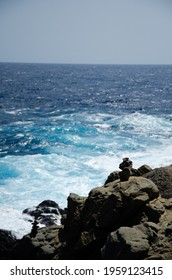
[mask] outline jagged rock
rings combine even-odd
[[[134,259],[142,259],[146,256],[150,246],[148,241],[148,237],[141,229],[136,226],[134,227],[121,227],[117,230],[115,232],[111,232],[107,239],[106,243],[102,249],[102,255],[104,259],[129,259],[127,260]]]
[[[158,168],[156,168],[150,172],[144,175],[144,177],[149,179],[153,181],[157,186],[159,190],[162,197],[167,198],[171,198],[172,196],[172,165],[170,165],[170,166]]]
[[[154,183],[149,180],[145,180],[145,178],[141,177],[130,177],[128,181],[124,182],[115,181],[110,183],[103,187],[98,187],[91,190],[88,197],[85,202],[82,213],[82,227],[87,230],[94,226],[99,227],[110,229],[116,228],[120,223],[121,220],[124,224],[132,217],[134,213],[138,213],[149,201],[157,197],[159,193],[157,188]]]
[[[68,197],[68,205],[67,218],[63,228],[60,231],[60,240],[64,242],[67,241],[66,249],[61,254],[61,258],[73,258],[79,255],[81,258],[90,256],[92,258],[91,253],[95,247],[96,256],[100,256],[100,245],[103,245],[109,232],[129,223],[129,220],[133,218],[133,215],[138,214],[139,210],[141,212],[146,204],[153,199],[157,197],[159,193],[157,188],[153,182],[142,177],[130,177],[128,181],[124,182],[120,182],[119,180],[110,183],[103,187],[98,187],[91,190],[89,194],[88,198],[83,198],[73,194]],[[73,241],[71,245],[71,240]]]
[[[72,239],[76,239],[80,233],[81,231],[81,225],[80,218],[81,220],[80,214],[84,205],[86,198],[87,197],[82,197],[76,194],[72,193],[71,193],[68,198],[68,204],[67,208],[66,219],[63,220],[64,227],[62,235],[60,230],[60,236],[61,240],[66,239],[64,238]]]
[[[66,211],[62,213],[62,225],[42,228],[39,230],[35,224],[34,234],[29,234],[25,236],[13,247],[12,254],[14,259],[77,259],[162,259],[172,259],[172,198],[166,198],[159,195],[162,185],[158,188],[154,182],[140,175],[151,169],[145,165],[137,170],[131,168],[132,175],[128,178],[128,181],[121,181],[117,173],[114,181],[107,183],[101,187],[94,188],[89,192],[88,197],[84,197],[71,193],[68,198],[68,203]],[[162,179],[167,174],[166,182],[169,182],[171,166],[162,170],[154,170],[145,174],[153,174],[156,179],[155,173],[158,171],[157,177]],[[170,184],[162,193],[170,195]]]
[[[41,226],[46,225],[44,226],[59,225],[60,223],[61,215],[61,211],[62,211],[57,203],[53,201],[49,200],[44,200],[46,201],[41,202],[38,206],[30,208],[28,208],[23,211],[23,214],[25,214],[29,215],[37,221]]]
[[[119,221],[123,220],[123,224],[130,220],[134,216],[138,214],[149,201],[157,197],[159,193],[157,187],[149,180],[145,181],[143,177],[130,177],[128,182],[123,182],[115,181],[108,184],[103,188],[97,188],[92,190],[88,198],[88,202],[93,195],[96,190],[95,197],[97,197],[98,190],[101,194],[105,192],[107,197],[108,198],[104,199],[104,203],[100,202],[100,207],[98,204],[98,209],[96,209],[95,214],[91,213],[90,216],[94,216],[99,214],[99,219],[101,227],[106,225],[111,226],[116,224],[119,225]],[[92,207],[88,207],[90,212]]]

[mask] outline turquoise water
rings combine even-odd
[[[0,97],[1,101],[0,112],[0,205],[1,212],[0,228],[12,229],[20,236],[29,230],[30,225],[21,214],[22,210],[28,207],[35,206],[45,199],[51,199],[57,202],[62,208],[66,206],[68,196],[71,191],[81,195],[87,195],[91,188],[102,185],[106,179],[109,173],[117,169],[123,157],[130,157],[136,168],[144,164],[149,164],[152,168],[171,164],[172,144],[172,66],[147,66],[67,65],[21,64],[0,64]]]

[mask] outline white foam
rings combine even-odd
[[[63,136],[65,140],[69,140],[69,144],[63,143],[56,147],[49,147],[51,154],[41,155],[42,154],[22,156],[8,156],[1,158],[1,162],[7,170],[7,176],[2,179],[0,204],[4,204],[2,211],[4,216],[0,219],[0,228],[12,229],[14,227],[21,235],[28,226],[21,216],[22,211],[26,208],[36,206],[42,201],[46,199],[50,199],[56,201],[61,208],[66,207],[67,203],[67,197],[71,191],[80,195],[87,195],[91,189],[104,183],[109,173],[115,170],[119,170],[119,165],[123,157],[129,157],[133,162],[133,166],[137,168],[144,164],[148,164],[153,168],[171,164],[172,144],[172,130],[170,118],[151,116],[135,113],[130,115],[118,116],[104,114],[90,115],[85,113],[83,114],[71,114],[63,116],[71,122],[67,128],[74,127],[75,129],[72,134],[66,130]],[[83,127],[82,120],[88,123],[89,130],[80,134],[79,133],[80,126]],[[53,123],[53,133],[55,133],[56,123]],[[100,130],[94,135],[95,130],[90,130],[93,128]],[[11,172],[16,175],[10,177]],[[21,133],[16,137],[22,137]],[[8,221],[4,224],[4,218]],[[11,220],[15,221],[15,225]],[[76,127],[79,123],[79,128]]]
[[[94,126],[101,129],[101,128],[104,129],[108,129],[112,126],[111,125],[104,123],[103,124],[97,123],[99,124],[95,124]]]
[[[132,124],[133,128],[133,133],[136,132],[134,133],[146,134],[154,136],[154,137],[159,136],[165,138],[166,136],[169,137],[169,133],[172,137],[172,129],[171,122],[167,119],[160,117],[148,115],[146,115],[138,113],[134,113],[134,114],[124,116],[121,120],[121,122],[120,124],[122,129],[124,126],[124,130],[126,130],[128,125],[129,129],[130,128]]]
[[[18,239],[19,237],[19,239],[23,237],[23,235],[28,234],[31,230],[31,224],[29,221],[25,220],[25,217],[20,211],[13,208],[8,207],[0,205],[0,214],[1,212],[0,219],[0,229],[10,230]]]

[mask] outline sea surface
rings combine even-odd
[[[36,206],[45,199],[50,199],[56,201],[62,209],[67,206],[67,198],[70,193],[75,193],[86,196],[93,187],[102,186],[110,172],[117,170],[123,157],[129,157],[133,162],[133,167],[137,168],[144,164],[148,164],[153,168],[172,164],[172,65],[80,65],[0,63],[0,214],[0,228],[12,230],[19,237],[30,231],[31,225],[21,213],[25,208]]]

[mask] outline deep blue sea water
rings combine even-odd
[[[72,192],[82,195],[87,195],[91,188],[102,185],[106,179],[109,173],[117,169],[123,157],[130,157],[135,168],[148,163],[152,168],[172,164],[172,65],[81,65],[31,64],[20,64],[0,63],[0,208],[1,212],[0,221],[0,228],[11,229],[19,236],[29,231],[30,225],[21,214],[22,210],[28,207],[35,206],[45,199],[51,199],[57,202],[61,207],[65,207],[67,203],[67,196]]]

